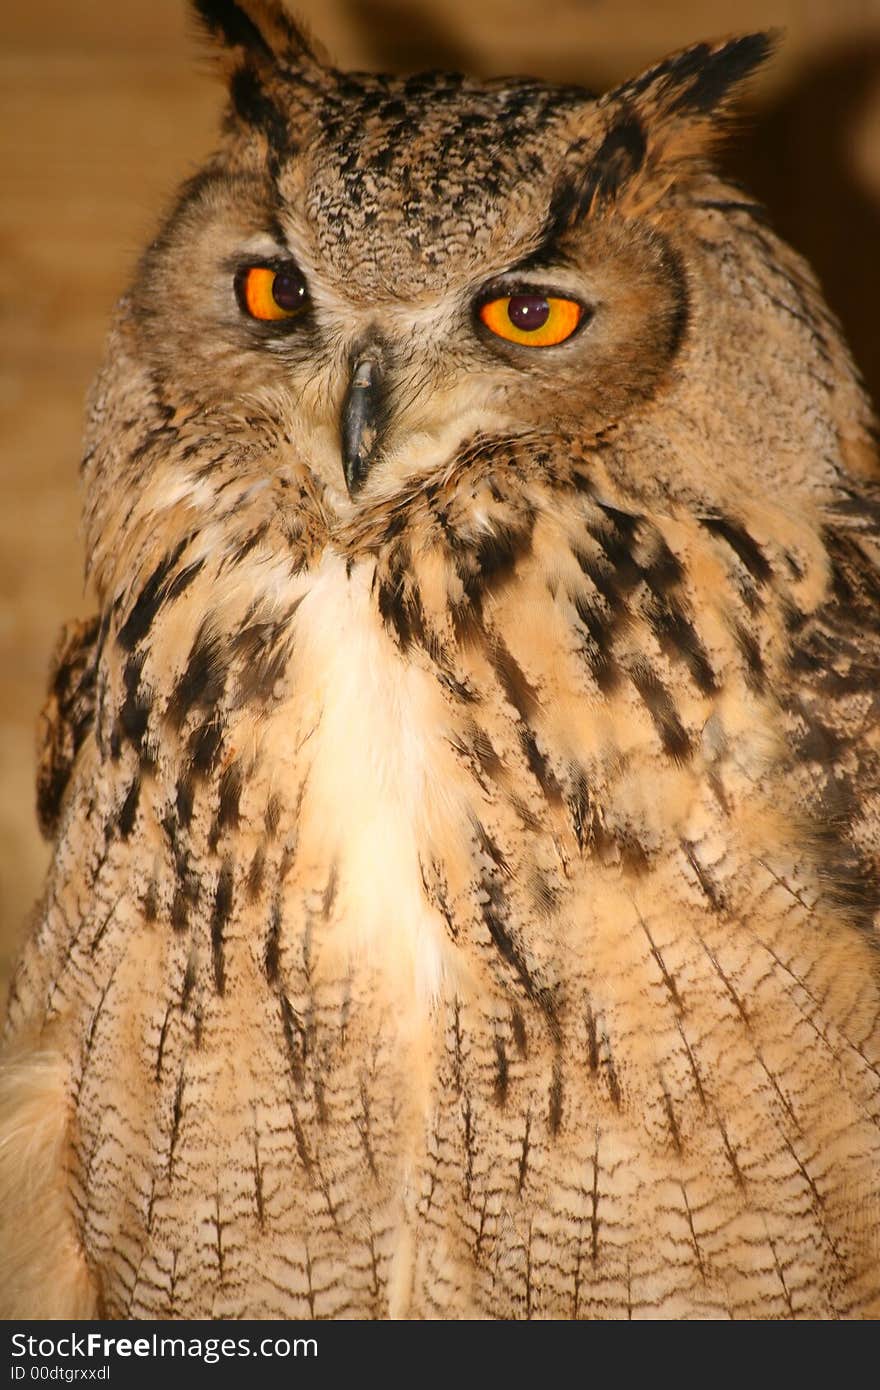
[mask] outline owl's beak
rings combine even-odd
[[[353,497],[365,481],[379,438],[384,399],[382,366],[376,357],[365,354],[359,357],[354,364],[350,383],[343,403],[341,422],[341,441],[344,472],[349,495]]]

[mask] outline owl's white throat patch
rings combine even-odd
[[[328,943],[348,953],[352,961],[390,973],[403,999],[414,996],[428,1006],[438,997],[443,972],[449,965],[442,921],[425,900],[419,858],[426,852],[435,816],[440,762],[444,760],[443,707],[431,678],[401,657],[381,623],[372,593],[373,565],[364,561],[347,574],[345,560],[329,552],[297,614],[296,679],[297,726],[304,731],[301,754],[308,778],[300,821],[303,828],[297,852],[302,861],[336,876],[336,890]]]

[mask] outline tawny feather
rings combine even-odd
[[[768,50],[763,35],[689,49],[602,100],[528,81],[364,77],[317,66],[276,3],[203,3],[196,8],[227,49],[231,104],[221,153],[184,189],[123,302],[93,401],[85,461],[87,553],[99,616],[66,630],[53,673],[40,776],[41,820],[56,842],[46,893],[12,990],[0,1173],[9,1316],[218,1317],[869,1317],[880,1312],[880,983],[876,945],[880,783],[877,719],[880,504],[870,413],[840,334],[805,264],[773,236],[760,210],[704,162],[736,87]],[[575,299],[584,310],[578,333],[550,349],[494,341],[476,311],[487,295],[529,291]],[[308,311],[284,325],[254,321],[236,289],[249,265],[276,268],[308,287]],[[339,417],[358,422],[357,383],[381,395],[353,474]]]

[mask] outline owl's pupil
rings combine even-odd
[[[546,298],[538,295],[517,295],[511,297],[508,304],[507,313],[512,324],[521,331],[532,331],[541,328],[546,322],[550,313],[550,306]]]
[[[272,295],[277,305],[284,310],[295,310],[301,307],[304,301],[306,292],[305,283],[302,277],[297,272],[283,271],[278,271],[272,283]]]

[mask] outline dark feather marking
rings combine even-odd
[[[661,1074],[660,1082],[670,1135],[675,1153],[679,1156],[683,1153],[681,1134],[675,1112],[673,1102],[663,1077]]]
[[[273,152],[277,155],[290,154],[290,133],[288,123],[283,111],[267,92],[257,73],[249,66],[244,66],[234,73],[230,82],[230,98],[234,112],[241,121],[264,134]]]
[[[514,1041],[521,1057],[525,1059],[528,1055],[528,1041],[525,1023],[520,1007],[514,1006],[511,1011],[511,1026]]]
[[[252,902],[256,900],[260,893],[264,879],[265,861],[265,852],[262,846],[257,846],[248,873],[246,884],[247,899]]]
[[[631,829],[621,827],[616,830],[614,837],[620,857],[621,867],[626,873],[637,876],[644,874],[650,866],[650,855]]]
[[[371,1131],[371,1117],[369,1093],[366,1085],[362,1079],[359,1087],[360,1115],[355,1117],[355,1123],[370,1172],[374,1178],[378,1178],[378,1172]]]
[[[155,1070],[155,1077],[157,1084],[161,1081],[163,1059],[167,1035],[174,1007],[174,1004],[169,1004],[166,1009],[161,1029],[158,1043]]]
[[[538,748],[535,734],[530,725],[530,720],[540,707],[537,692],[529,682],[507,647],[499,640],[490,653],[490,660],[507,700],[520,716],[519,741],[532,773],[549,803],[555,806],[561,805],[563,801],[562,789],[546,758]]]
[[[669,106],[671,112],[708,114],[724,102],[733,87],[742,82],[751,72],[768,58],[772,50],[772,40],[767,33],[756,33],[733,39],[713,53],[705,43],[688,53],[681,55],[670,71],[670,78],[677,82],[685,80],[689,83]]]
[[[591,1005],[588,1003],[586,1007],[586,1019],[588,1054],[588,1063],[591,1071],[595,1075],[598,1071],[600,1056],[599,1050],[597,1021]]]
[[[735,642],[743,658],[745,665],[745,677],[747,686],[757,694],[762,694],[766,686],[766,674],[763,659],[757,639],[741,622],[735,622],[732,629]]]
[[[218,703],[224,691],[226,671],[223,661],[224,645],[219,636],[211,633],[209,625],[204,623],[195,637],[186,666],[175,687],[167,708],[167,715],[173,726],[179,729],[190,711],[196,705],[211,709]]]
[[[525,1286],[525,1306],[526,1320],[531,1320],[533,1308],[533,1281],[532,1258],[533,1224],[529,1219],[527,1237],[525,1245],[525,1268],[524,1272]]]
[[[627,607],[626,600],[642,578],[642,571],[628,553],[622,565],[612,565],[607,556],[602,557],[592,556],[576,547],[572,553],[580,568],[604,600],[615,618],[626,612]]]
[[[190,899],[186,891],[182,887],[177,887],[173,897],[170,918],[172,927],[177,931],[182,931],[188,926],[189,920]]]
[[[479,820],[473,820],[474,830],[481,849],[505,875],[510,875],[510,866],[504,854],[488,834]]]
[[[557,1009],[553,990],[537,984],[518,946],[507,928],[502,916],[507,910],[507,903],[501,890],[485,878],[481,885],[487,896],[487,902],[481,906],[481,915],[492,940],[503,960],[513,968],[528,998],[540,1008],[555,1034],[558,1030]]]
[[[727,904],[724,894],[718,887],[710,875],[700,863],[696,855],[696,845],[692,842],[682,839],[680,844],[687,860],[694,873],[700,888],[713,910],[720,914],[726,912]]]
[[[835,1259],[841,1269],[846,1267],[839,1248],[833,1238],[828,1228],[825,1204],[815,1181],[798,1155],[789,1140],[783,1136],[785,1146],[810,1191],[813,1209],[818,1218],[819,1224]]]
[[[196,963],[194,954],[190,954],[184,972],[181,988],[180,1006],[182,1011],[186,1011],[196,983]]]
[[[609,1096],[616,1109],[621,1109],[622,1093],[620,1083],[610,1046],[610,1041],[606,1032],[604,1039],[606,1055],[605,1057],[606,1071],[609,1089]]]
[[[633,662],[629,674],[633,684],[641,697],[654,724],[665,752],[677,763],[684,763],[691,757],[693,750],[691,739],[680,720],[668,691],[653,671],[644,662]]]
[[[267,833],[270,840],[275,838],[280,822],[282,807],[280,799],[275,794],[271,794],[267,802],[265,817],[265,821]]]
[[[194,6],[206,29],[231,47],[239,46],[252,51],[267,59],[273,59],[272,50],[261,32],[244,7],[233,0],[193,0]]]
[[[575,835],[580,851],[584,852],[591,842],[593,834],[593,815],[588,781],[584,769],[576,764],[571,764],[569,770],[569,781],[570,789],[567,802]]]
[[[598,1260],[599,1230],[599,1130],[597,1125],[593,1158],[593,1180],[591,1194],[591,1262],[595,1266]]]
[[[727,518],[717,517],[705,517],[699,519],[704,528],[724,541],[734,552],[756,582],[762,584],[769,582],[772,577],[772,569],[762,550],[743,526]]]
[[[597,652],[589,651],[590,662],[598,681],[600,672],[605,672],[610,665],[614,635],[619,625],[619,614],[624,610],[619,610],[616,616],[612,611],[606,615],[601,605],[586,599],[582,595],[578,595],[573,602],[579,618],[589,635]]]
[[[175,805],[178,825],[183,829],[187,829],[190,825],[192,817],[194,804],[194,782],[190,768],[181,775],[177,785]]]
[[[272,903],[270,914],[269,928],[266,939],[264,961],[267,980],[273,984],[277,981],[279,972],[280,948],[280,931],[282,916],[281,899],[277,894]]]
[[[146,690],[141,687],[142,673],[146,654],[142,652],[127,658],[123,671],[124,699],[119,712],[119,727],[121,732],[137,750],[141,748],[146,734],[151,708],[151,700]]]
[[[878,908],[878,898],[876,870],[873,861],[863,859],[855,849],[832,828],[828,827],[818,838],[822,849],[821,868],[827,898],[845,913],[852,923],[867,934],[873,944],[877,938],[874,924]]]
[[[528,1162],[530,1146],[531,1113],[527,1112],[525,1118],[525,1123],[518,1167],[517,1191],[521,1197],[525,1185],[528,1171]]]
[[[207,777],[215,767],[223,740],[223,727],[217,719],[213,717],[194,729],[189,741],[189,750],[194,771]]]
[[[377,586],[377,604],[380,615],[385,626],[393,631],[402,650],[406,651],[411,643],[413,635],[413,626],[411,620],[409,602],[404,596],[400,579],[388,581],[380,581]]]
[[[483,620],[483,615],[479,597],[476,595],[471,598],[466,597],[458,602],[450,604],[449,612],[456,640],[463,645],[474,645],[486,641],[486,633]]]
[[[165,586],[173,570],[190,539],[186,536],[170,553],[166,554],[150,575],[143,587],[125,622],[117,634],[117,642],[125,651],[131,651],[145,636],[165,598]]]
[[[635,112],[626,112],[611,126],[590,163],[578,190],[575,216],[578,220],[590,212],[595,202],[611,201],[619,195],[627,181],[642,168],[647,148],[647,142],[643,126]]]
[[[695,200],[691,206],[727,213],[740,213],[766,227],[770,227],[770,219],[765,208],[761,204],[742,200],[722,200],[707,199],[703,200]]]
[[[464,1194],[466,1203],[470,1201],[473,1172],[474,1149],[473,1120],[471,1105],[470,1094],[466,1091],[463,1096],[462,1113],[464,1132],[464,1139],[466,1162],[464,1177]]]
[[[55,656],[48,699],[43,711],[40,754],[37,776],[37,809],[41,832],[49,839],[58,828],[62,802],[77,755],[90,730],[95,727],[96,705],[96,672],[106,634],[109,613],[100,624],[97,617],[65,626],[60,644]],[[103,753],[99,737],[99,749]]]
[[[557,1056],[554,1061],[549,1097],[548,1116],[548,1124],[551,1135],[556,1136],[561,1128],[563,1112],[563,1086],[561,1057]]]
[[[222,1224],[220,1216],[220,1204],[219,1191],[215,1191],[213,1218],[213,1223],[215,1230],[215,1249],[219,1279],[222,1284],[224,1274],[224,1268],[222,1238]]]
[[[503,764],[487,733],[474,723],[468,726],[468,734],[471,740],[471,747],[483,771],[491,778],[497,777],[503,770]]]
[[[155,880],[151,880],[148,884],[144,895],[142,907],[145,923],[149,924],[155,922],[158,914],[158,888]]]
[[[238,634],[231,644],[238,659],[238,687],[234,699],[235,707],[242,707],[255,700],[259,702],[275,699],[277,686],[286,672],[293,651],[294,641],[291,619],[302,600],[298,599],[291,607],[283,619],[272,623],[265,622],[253,624]]]
[[[253,530],[247,538],[236,547],[232,559],[235,565],[241,564],[244,559],[255,549],[269,532],[270,526],[269,521],[265,521]],[[283,231],[279,234],[283,242]]]
[[[684,1031],[683,1019],[679,1016],[676,1020],[677,1026],[694,1081],[696,1090],[702,1107],[706,1108],[707,1102],[702,1080],[696,1060]]]
[[[687,668],[701,693],[707,695],[718,692],[719,685],[705,649],[692,623],[676,605],[669,603],[651,605],[646,616],[662,650],[680,659]]]
[[[462,1049],[463,1039],[461,1027],[460,1006],[457,996],[453,1004],[453,1043],[452,1074],[453,1084],[457,1094],[461,1095],[462,1089],[463,1063],[463,1053]]]
[[[494,1099],[501,1108],[505,1105],[508,1093],[509,1077],[509,1065],[503,1038],[496,1035],[494,1042],[496,1061],[496,1076],[494,1090]]]
[[[693,1218],[684,1184],[682,1183],[681,1188],[692,1244],[696,1257],[698,1266],[702,1280],[706,1282],[706,1273],[701,1250],[697,1238]]]
[[[508,701],[527,724],[541,708],[537,691],[530,683],[506,646],[499,639],[489,653],[490,660]]]
[[[622,1096],[619,1080],[611,1051],[610,1040],[604,1027],[600,1030],[599,1020],[588,1001],[586,1008],[585,1022],[586,1026],[588,1063],[592,1074],[598,1075],[600,1064],[604,1059],[606,1079],[608,1083],[610,1098],[616,1109],[620,1108]]]
[[[564,800],[561,787],[546,758],[537,747],[536,737],[532,729],[522,724],[518,731],[520,745],[525,755],[530,771],[538,783],[546,799],[551,806],[560,806]]]
[[[91,955],[94,955],[103,938],[110,923],[113,919],[123,895],[119,894],[105,913],[99,925],[96,929],[89,944],[89,951]]]
[[[189,586],[202,570],[206,561],[202,558],[193,562],[180,570],[167,583],[164,596],[164,601],[169,602],[178,598]]]
[[[261,1230],[265,1230],[265,1213],[262,1168],[259,1151],[259,1138],[255,1125],[253,1139],[254,1163],[254,1190],[255,1206],[258,1224]]]
[[[475,554],[477,573],[465,587],[470,596],[471,584],[484,594],[498,590],[512,578],[517,562],[530,552],[533,537],[534,517],[530,515],[525,524],[518,527],[507,525],[497,525],[494,532],[482,536],[476,548]]]
[[[134,826],[139,802],[141,787],[141,780],[139,774],[135,774],[117,818],[117,823],[120,835],[123,839],[127,839],[130,835]]]
[[[745,1190],[746,1181],[723,1121],[720,1116],[716,1113],[715,1117],[717,1125],[721,1134],[726,1155],[732,1170],[737,1187],[741,1190]]]
[[[168,1163],[168,1176],[170,1181],[173,1173],[174,1150],[178,1139],[183,1108],[183,1095],[185,1080],[185,1075],[182,1069],[177,1082],[173,1103],[171,1131],[169,1138]]]
[[[651,592],[659,599],[665,599],[671,591],[679,587],[684,581],[684,569],[681,562],[671,549],[658,530],[651,535],[653,553],[650,559],[642,567],[642,574]]]
[[[184,893],[190,902],[196,902],[199,892],[198,879],[191,866],[189,854],[178,833],[180,827],[175,815],[171,811],[167,811],[160,823],[167,837],[174,865],[174,869],[179,890]]]
[[[216,888],[210,927],[215,986],[221,997],[225,991],[225,965],[224,932],[232,914],[234,866],[228,858],[221,867]]]
[[[299,1015],[291,1004],[286,994],[280,990],[279,998],[282,1026],[292,1077],[297,1087],[303,1086],[304,1067],[309,1055],[309,1046],[308,1031]]]
[[[338,865],[334,862],[331,866],[328,876],[322,900],[321,910],[323,918],[326,922],[330,919],[336,899],[339,883]]]
[[[209,849],[215,850],[224,831],[236,828],[239,822],[240,799],[243,787],[243,776],[240,764],[234,761],[225,768],[220,778],[218,810],[209,835]]]

